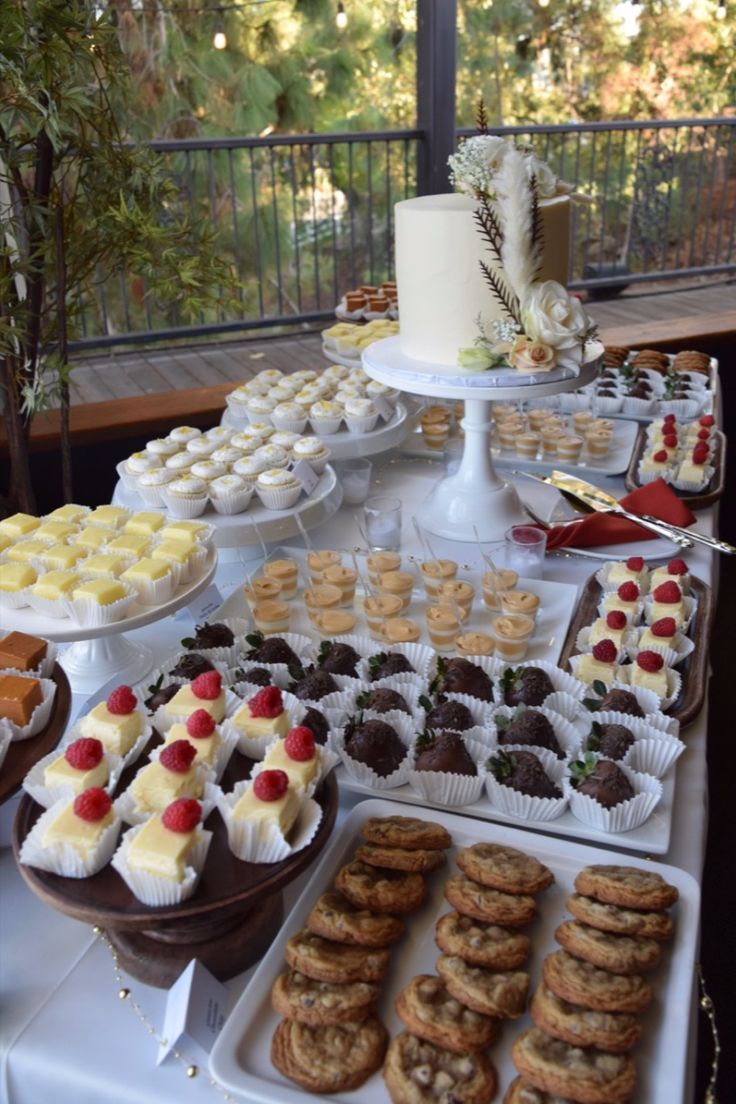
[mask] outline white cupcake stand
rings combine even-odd
[[[424,372],[417,369],[417,362],[402,353],[399,336],[376,341],[363,352],[362,365],[366,373],[377,381],[412,394],[444,399],[465,400],[465,415],[461,424],[464,431],[464,451],[459,469],[455,474],[440,480],[417,512],[417,519],[425,530],[442,537],[465,542],[475,541],[475,529],[481,541],[498,543],[511,525],[528,520],[514,486],[498,477],[491,454],[492,406],[493,401],[532,400],[583,387],[597,377],[602,359],[602,346],[596,342],[589,345],[590,358],[575,376],[570,369],[558,369],[539,375],[521,375],[513,369],[471,374],[458,374],[456,366],[429,366]]]

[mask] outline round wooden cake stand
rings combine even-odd
[[[88,924],[103,927],[119,955],[121,967],[133,977],[155,987],[169,988],[195,956],[221,981],[228,980],[259,960],[272,942],[283,921],[282,889],[313,862],[331,835],[337,811],[339,786],[332,771],[314,795],[324,814],[311,844],[286,860],[273,864],[242,863],[228,849],[226,828],[217,809],[212,812],[205,826],[213,832],[205,868],[193,896],[181,904],[159,908],[146,907],[135,897],[112,865],[87,880],[66,878],[18,863],[21,844],[44,810],[27,795],[21,800],[13,826],[13,851],[24,881],[42,900],[63,913]],[[221,782],[227,793],[239,778],[248,777],[252,761],[235,752]],[[119,789],[125,789],[137,767],[123,773]]]
[[[57,685],[53,709],[46,725],[37,735],[21,741],[13,741],[8,749],[0,771],[0,805],[15,794],[21,786],[23,779],[36,762],[51,752],[57,745],[66,727],[71,707],[71,689],[65,672],[59,664],[55,663],[49,677]]]

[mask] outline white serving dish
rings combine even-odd
[[[345,427],[335,434],[318,434],[319,438],[331,450],[331,460],[336,461],[376,455],[395,447],[403,441],[409,429],[407,408],[404,403],[398,402],[392,416],[386,423],[380,418],[375,429],[367,433],[349,433]],[[239,428],[248,424],[248,418],[237,418],[230,408],[226,408],[221,419],[221,425],[233,428]]]
[[[211,1053],[211,1072],[225,1088],[260,1104],[302,1104],[310,1095],[282,1076],[270,1063],[270,1041],[280,1018],[270,1007],[270,988],[285,966],[283,957],[286,940],[301,927],[316,898],[330,887],[338,870],[350,858],[359,839],[361,824],[370,816],[414,813],[412,809],[376,799],[358,804],[331,841],[306,887],[226,1022]],[[685,1069],[699,919],[699,889],[692,876],[676,868],[658,865],[656,869],[679,889],[680,899],[673,911],[677,931],[672,944],[665,945],[662,962],[652,978],[656,996],[644,1018],[644,1037],[634,1053],[639,1082],[631,1104],[682,1104],[686,1082]],[[538,897],[539,918],[531,929],[533,947],[530,964],[532,994],[538,982],[544,955],[557,948],[552,934],[565,915],[565,903],[579,869],[591,863],[611,862],[651,868],[644,860],[543,836],[535,836],[440,811],[431,819],[444,825],[453,835],[452,859],[457,848],[481,841],[504,843],[532,853],[553,871],[557,882]],[[421,909],[407,917],[408,932],[395,948],[378,1011],[392,1038],[403,1028],[393,1008],[395,997],[415,974],[433,972],[439,952],[434,943],[434,926],[438,917],[451,909],[441,893],[446,879],[453,871],[452,864],[430,878],[430,895]],[[499,1101],[516,1074],[510,1055],[514,1040],[531,1022],[528,1014],[507,1025],[489,1052],[499,1075],[499,1092],[493,1099]],[[346,1104],[385,1104],[388,1096],[379,1070],[357,1090],[332,1095],[329,1099]]]

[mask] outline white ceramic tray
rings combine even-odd
[[[397,403],[392,417],[387,423],[380,419],[375,429],[367,433],[351,433],[344,429],[335,434],[319,435],[324,444],[331,450],[331,461],[337,461],[375,455],[394,447],[402,441],[409,430],[407,422],[408,413],[405,403]],[[239,418],[227,407],[222,416],[220,424],[232,428],[240,429],[248,424],[248,418]]]
[[[605,458],[592,458],[584,452],[577,462],[565,461],[566,470],[587,473],[592,476],[612,476],[625,472],[629,465],[639,426],[635,420],[620,421],[615,430],[611,449]],[[511,449],[493,444],[491,451],[495,466],[501,469],[517,469],[547,473],[560,462],[554,457],[524,458]],[[443,460],[445,455],[444,451],[428,448],[422,436],[420,427],[416,425],[401,448],[403,454],[420,458]],[[448,441],[457,443],[459,461],[462,450],[462,438],[452,436]]]
[[[533,591],[540,597],[541,603],[535,629],[525,661],[546,660],[553,664],[557,663],[577,600],[578,588],[574,585],[549,581],[520,579],[518,587]],[[490,631],[490,620],[495,614],[483,605],[480,578],[481,573],[477,566],[471,566],[469,570],[463,570],[462,565],[457,577],[474,583],[477,591],[471,616],[463,625],[464,631]],[[426,629],[425,614],[428,603],[425,593],[417,580],[409,610],[401,615],[415,620],[422,629],[420,643],[432,646]],[[304,634],[318,641],[319,637],[308,618],[302,601],[298,597],[290,602],[292,611],[290,631]],[[218,611],[220,616],[249,616],[249,610],[241,588],[237,588]],[[301,573],[300,590],[308,584],[307,553],[303,548],[284,547],[276,550],[268,559],[289,556],[299,563]],[[364,591],[358,583],[354,608],[358,619],[352,633],[367,636],[368,628],[362,610]],[[361,572],[367,577],[364,559],[359,554],[358,565]],[[352,566],[351,555],[345,554],[343,558],[345,565]],[[403,569],[415,571],[405,556]],[[386,647],[376,640],[376,651]]]
[[[311,1096],[281,1075],[270,1063],[270,1042],[280,1017],[270,1007],[270,988],[284,968],[285,941],[300,928],[318,896],[330,887],[338,870],[353,854],[363,822],[370,816],[415,813],[414,809],[372,799],[355,807],[329,845],[308,884],[226,1022],[211,1054],[210,1072],[229,1090],[260,1104],[301,1104]],[[679,889],[680,899],[673,912],[676,928],[673,944],[666,944],[659,969],[651,977],[656,996],[643,1019],[643,1039],[633,1054],[639,1082],[631,1104],[684,1104],[689,1021],[693,1007],[693,976],[697,942],[700,892],[692,876],[673,867],[656,865],[656,870]],[[578,871],[588,864],[610,862],[652,868],[642,860],[544,836],[533,837],[506,827],[482,823],[447,813],[433,813],[431,819],[446,826],[454,838],[450,860],[459,848],[482,840],[506,844],[531,852],[555,873],[555,885],[537,897],[540,917],[530,929],[533,941],[530,995],[537,986],[544,956],[557,948],[553,932],[565,916],[565,903]],[[453,869],[453,862],[430,878],[430,895],[421,909],[407,917],[408,932],[395,948],[378,1010],[392,1038],[403,1029],[393,1007],[395,998],[415,974],[433,972],[439,952],[434,942],[434,922],[451,908],[443,898],[443,884]],[[513,1042],[532,1023],[528,1014],[504,1026],[499,1039],[488,1051],[499,1075],[499,1090],[493,1101],[499,1101],[516,1074],[510,1055]],[[347,1104],[384,1104],[389,1098],[379,1071],[356,1091],[331,1095],[330,1100]]]

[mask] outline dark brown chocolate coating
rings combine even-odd
[[[215,669],[213,664],[203,656],[195,652],[191,652],[182,656],[174,668],[170,671],[170,675],[181,678],[185,678],[191,681],[201,674]]]
[[[644,714],[642,709],[633,693],[619,688],[612,688],[605,694],[600,703],[599,709],[602,711],[615,711],[627,714],[636,717],[643,718]]]
[[[205,623],[195,627],[195,634],[193,647],[206,649],[220,647],[229,647],[236,641],[233,632],[227,625],[220,623]]]
[[[462,736],[453,732],[439,732],[432,737],[431,742],[417,749],[415,767],[416,771],[425,771],[442,772],[470,776],[477,776],[477,768],[466,748]]]
[[[357,674],[357,666],[361,658],[353,647],[346,643],[330,642],[329,650],[319,661],[320,668],[334,674],[354,676]]]
[[[394,709],[411,715],[411,711],[404,697],[397,691],[387,687],[382,687],[369,692],[368,691],[363,707],[376,712],[385,713]]]
[[[610,809],[634,796],[635,792],[629,780],[616,763],[606,759],[600,759],[596,765],[592,773],[579,783],[573,782],[578,792],[586,795],[592,798],[605,808]]]
[[[313,707],[308,707],[300,723],[308,728],[313,732],[316,742],[322,746],[326,743],[329,730],[329,726],[327,720],[321,712]]]
[[[545,699],[554,692],[554,688],[546,672],[540,668],[531,666],[518,670],[514,685],[506,691],[504,700],[506,705],[513,705],[524,704],[528,706],[537,706],[542,705]]]
[[[306,671],[303,678],[292,684],[288,689],[300,700],[310,700],[317,701],[331,693],[337,691],[339,687],[332,675],[327,671],[317,668],[313,668]]]
[[[493,701],[493,691],[491,679],[481,667],[462,657],[453,657],[447,661],[442,689],[447,692],[464,693],[484,701]]]
[[[513,760],[514,766],[513,772],[502,779],[501,784],[508,786],[521,793],[531,796],[543,798],[559,798],[563,795],[559,787],[548,777],[540,760],[534,753],[525,751],[511,751],[506,754]]]
[[[472,715],[467,706],[460,702],[450,700],[438,703],[427,715],[425,724],[428,729],[449,729],[456,732],[463,732],[473,727],[475,723]]]
[[[628,751],[635,742],[635,738],[630,729],[623,725],[612,723],[605,723],[600,725],[601,731],[601,739],[597,750],[604,758],[616,761],[622,760]]]
[[[385,653],[382,660],[374,665],[370,666],[370,677],[371,681],[377,681],[382,678],[393,675],[404,673],[413,673],[414,669],[407,657],[400,653]]]
[[[498,729],[498,745],[522,744],[539,747],[547,748],[560,758],[565,756],[560,746],[551,723],[543,714],[533,709],[527,709],[517,717],[513,719],[510,725],[504,730]]]
[[[250,652],[248,658],[264,663],[283,663],[289,665],[299,665],[300,660],[288,643],[276,635],[265,639],[254,649]]]
[[[378,719],[370,719],[352,728],[348,725],[345,731],[345,748],[351,758],[370,767],[381,777],[386,777],[394,772],[405,759],[407,750],[392,726]]]
[[[150,696],[143,701],[146,708],[151,714],[155,713],[157,709],[166,704],[171,700],[180,688],[178,684],[174,683],[159,689],[152,692]]]

